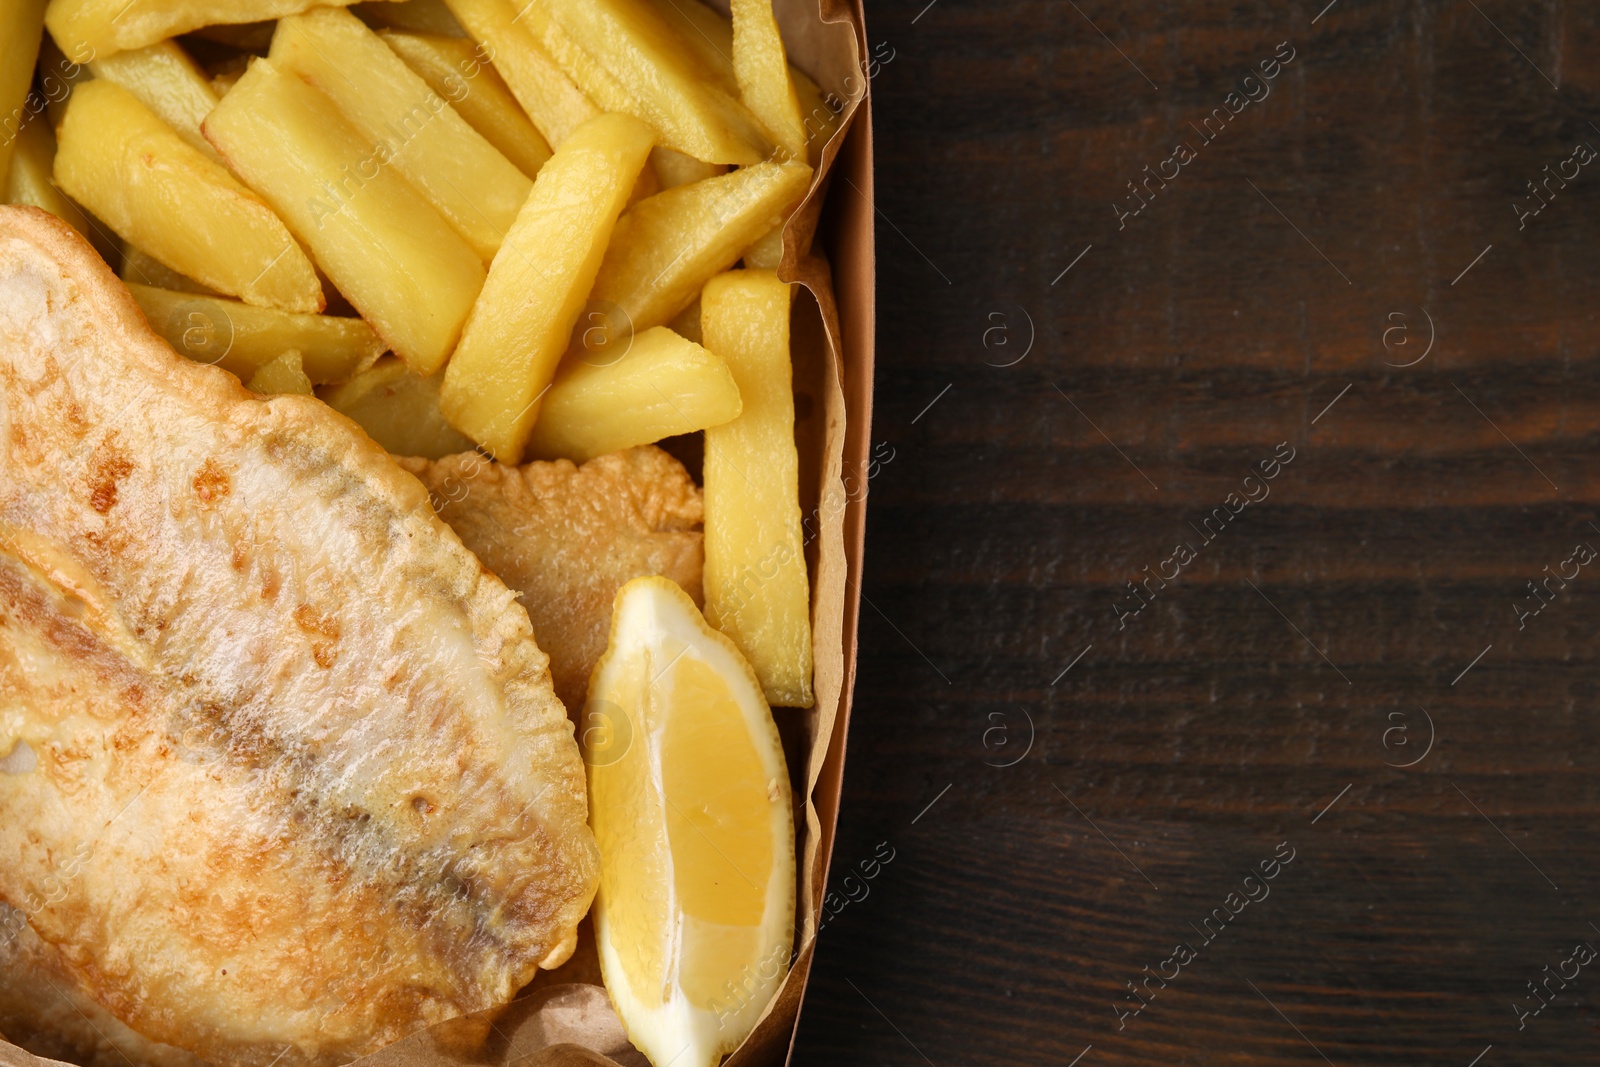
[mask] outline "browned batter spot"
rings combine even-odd
[[[97,513],[105,514],[118,502],[118,482],[134,470],[131,460],[108,440],[99,450],[91,463],[90,476],[90,505]]]
[[[231,495],[231,481],[227,473],[212,460],[208,458],[193,479],[194,492],[203,506],[209,506]]]
[[[312,649],[313,658],[318,665],[325,669],[331,668],[337,657],[337,643],[341,635],[341,629],[336,619],[320,612],[310,605],[302,603],[295,610],[294,617],[297,624],[305,631],[327,639],[313,642]]]
[[[90,428],[90,423],[85,417],[81,407],[74,400],[68,399],[61,410],[63,421],[73,436],[80,439],[87,435]]]
[[[302,603],[295,609],[294,616],[297,624],[306,631],[337,641],[342,634],[338,621],[332,617],[320,612],[311,605]]]

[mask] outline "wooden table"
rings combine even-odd
[[[1600,9],[1592,3],[1485,0],[1222,2],[896,0],[868,5],[878,140],[880,327],[875,437],[886,457],[872,483],[861,661],[832,888],[837,915],[822,933],[797,1064],[1197,1064],[1592,1065],[1600,1061],[1600,962],[1579,962],[1600,940],[1600,654],[1600,509],[1599,163],[1578,160],[1600,143]]]

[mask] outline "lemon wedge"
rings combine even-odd
[[[749,1034],[788,970],[795,905],[795,833],[788,775],[778,732],[754,672],[730,640],[708,626],[698,608],[676,584],[660,576],[632,580],[615,597],[610,645],[593,673],[580,736],[587,768],[591,821],[601,852],[601,877],[593,914],[604,983],[634,1045],[658,1067],[712,1067]]]

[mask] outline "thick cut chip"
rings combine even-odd
[[[64,118],[66,107],[76,86],[93,78],[85,60],[81,62],[68,58],[47,32],[40,45],[39,64],[39,87],[42,91],[52,130],[58,130]],[[38,98],[31,95],[26,109],[31,111]]]
[[[61,188],[123,237],[177,271],[213,289],[252,304],[302,312],[321,312],[325,298],[311,263],[274,211],[217,163],[191,147],[128,90],[99,78],[76,88],[62,125],[54,171]]]
[[[528,454],[540,458],[566,458],[579,463],[595,456],[698,431],[731,421],[742,411],[739,389],[722,358],[664,327],[656,327],[617,342],[617,351],[576,351],[568,357],[543,402],[528,445]]]
[[[807,141],[807,157],[814,168],[820,167],[824,149],[838,128],[842,108],[837,110],[832,104],[838,101],[830,94],[826,96],[816,82],[800,70],[791,67],[791,74],[801,106],[803,125]]]
[[[680,36],[695,54],[705,77],[714,80],[730,93],[741,92],[734,59],[734,29],[729,17],[696,0],[649,0],[658,12],[677,29]],[[808,142],[808,152],[795,158],[808,159],[813,167],[819,167],[822,149],[837,126],[838,113],[825,103],[823,93],[812,78],[791,64],[787,70],[800,104],[802,125]]]
[[[606,114],[589,121],[563,143],[537,177],[533,191],[492,265],[488,279],[447,368],[441,402],[449,422],[505,463],[518,463],[544,393],[565,350],[623,206],[648,157],[655,133],[644,123],[624,115]]]
[[[701,321],[701,305],[698,295],[694,301],[673,319],[669,328],[680,336],[699,344],[703,344],[703,337]]]
[[[118,276],[131,285],[137,284],[179,292],[218,296],[216,292],[169,268],[133,245],[124,243],[122,261]]]
[[[595,105],[603,111],[640,115],[641,106],[628,89],[579,45],[552,16],[542,0],[512,0],[517,8],[517,19]]]
[[[370,25],[387,29],[455,38],[465,38],[465,32],[442,0],[404,0],[400,3],[389,0],[368,0],[350,8]]]
[[[44,0],[0,0],[0,188],[5,185],[18,134],[30,116],[26,103],[41,45],[44,7]]]
[[[313,395],[313,386],[303,367],[302,355],[297,349],[285,352],[256,371],[246,384],[248,389],[254,393],[274,395],[282,394]]]
[[[744,1040],[781,984],[792,943],[795,894],[793,804],[779,733],[755,676],[732,642],[709,627],[690,599],[672,583],[660,577],[634,579],[617,595],[610,644],[594,675],[580,728],[588,771],[592,822],[601,851],[601,882],[593,914],[604,983],[634,1045],[657,1064],[710,1067]]]
[[[772,7],[772,0],[732,0],[733,46],[734,68],[744,103],[772,134],[789,158],[805,161],[808,157],[801,105],[791,76],[785,48]]]
[[[729,168],[725,165],[704,163],[682,153],[657,146],[652,152],[651,163],[663,190],[689,184],[726,173]]]
[[[260,20],[244,23],[210,23],[193,31],[193,36],[220,44],[237,51],[263,54],[269,49],[276,20]],[[294,14],[308,7],[296,3],[295,10],[285,11],[285,15]]]
[[[240,53],[223,62],[210,68],[212,75],[210,81],[213,91],[219,99],[226,95],[248,69],[249,62],[256,57],[248,53]]]
[[[732,266],[752,243],[781,223],[804,195],[813,173],[805,163],[764,163],[662,192],[632,207],[620,220],[591,294],[591,306],[605,310],[613,331],[642,330],[667,323],[689,305],[709,279]]]
[[[105,237],[96,233],[83,210],[57,187],[53,178],[56,142],[47,118],[42,115],[36,115],[27,121],[18,135],[6,186],[5,203],[37,207],[61,218],[87,237]]]
[[[702,495],[679,462],[658,448],[642,447],[602,456],[578,466],[566,461],[529,463],[517,468],[494,463],[473,452],[435,462],[403,458],[401,465],[416,475],[429,491],[435,509],[483,564],[519,594],[543,650],[549,654],[556,692],[576,719],[584,702],[592,670],[606,649],[615,594],[631,579],[658,574],[675,581],[698,605],[702,599],[703,544],[700,528],[703,517]]]
[[[400,360],[387,358],[345,383],[322,390],[319,394],[326,403],[354,421],[391,454],[432,459],[471,451],[474,444],[446,421],[438,405],[442,376],[420,377]]]
[[[384,30],[379,35],[436,93],[448,100],[461,116],[530,179],[552,155],[550,146],[529,119],[479,46],[468,39],[406,33]]]
[[[778,226],[761,237],[744,252],[741,258],[744,266],[749,268],[777,270],[781,264],[783,253],[783,226]]]
[[[706,432],[704,478],[706,497],[706,617],[736,643],[755,669],[769,702],[776,706],[809,707],[813,704],[809,587],[802,535],[789,337],[790,289],[772,271],[732,271],[709,282],[701,296],[704,345],[727,360],[745,404],[739,418]]]
[[[657,194],[662,190],[662,186],[648,158],[633,188],[630,192],[626,205],[629,208],[641,201]]]
[[[733,59],[733,31],[730,17],[697,0],[650,0],[653,7],[677,32],[680,39],[697,60],[699,73],[715,82],[731,95],[739,92]]]
[[[279,22],[269,56],[280,69],[297,75],[329,97],[347,121],[381,153],[386,166],[392,166],[416,188],[485,261],[491,260],[531,189],[532,181],[476,131],[365,24],[342,8],[319,8]]]
[[[422,487],[345,419],[310,397],[254,398],[225,373],[184,362],[148,330],[119,280],[66,226],[31,208],[0,211],[0,415],[9,446],[0,453],[0,749],[21,773],[0,773],[0,899],[41,902],[26,917],[41,940],[60,947],[80,988],[136,1032],[218,1064],[336,1066],[426,1025],[507,1004],[540,968],[568,959],[598,879],[578,749],[522,607],[434,514]],[[90,850],[68,879],[61,863]]]
[[[195,362],[222,367],[246,382],[265,365],[289,349],[300,351],[307,376],[316,384],[346,381],[373,363],[387,347],[366,322],[358,318],[287,313],[202,294],[156,288],[130,281],[127,287],[154,330],[180,354]]]
[[[562,26],[550,13],[544,0],[524,0],[517,14],[517,22],[526,28],[545,50],[602,111],[644,116],[649,113],[628,88],[570,37]],[[666,188],[726,171],[726,165],[705,163],[657,144],[629,199],[629,206]],[[662,162],[673,171],[673,181],[663,181],[656,173],[656,162]]]
[[[50,0],[45,19],[51,34],[67,54],[81,64],[123,50],[141,48],[175,36],[208,27],[221,28],[282,18],[324,3],[345,7],[350,0],[153,0]]]
[[[486,275],[480,258],[425,199],[411,187],[320,93],[266,59],[258,59],[206,120],[204,132],[242,179],[275,206],[293,231],[303,240],[339,290],[398,354],[422,374],[434,373],[450,356]]]
[[[168,40],[143,48],[121,52],[92,61],[89,66],[95,77],[116,83],[134,95],[190,145],[220,163],[220,158],[201,132],[201,123],[219,99],[210,81],[197,65],[175,42]]]
[[[707,80],[676,30],[645,0],[529,0],[544,7],[575,44],[626,93],[636,111],[629,111],[660,130],[662,144],[707,162],[748,166],[768,155],[770,135],[749,111],[716,83]],[[579,82],[587,92],[592,87]]]
[[[601,112],[520,21],[510,0],[445,0],[454,16],[481,45],[521,106],[550,146],[557,148],[578,127]]]

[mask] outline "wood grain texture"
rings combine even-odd
[[[1600,9],[1571,1],[1413,0],[972,3],[889,0],[867,9],[874,75],[881,330],[860,668],[828,922],[801,1022],[796,1064],[1300,1064],[1587,1065],[1600,1061],[1600,966],[1588,965],[1535,1017],[1530,989],[1585,941],[1600,947],[1600,648],[1600,559],[1583,567],[1531,618],[1528,583],[1560,569],[1581,542],[1600,549],[1600,159],[1585,166],[1521,229],[1515,204],[1534,205],[1528,186],[1600,133]],[[1296,56],[1209,144],[1193,129],[1284,42]],[[1207,543],[1195,529],[1284,441],[1295,458]],[[1182,141],[1196,153],[1120,230],[1116,205]],[[1136,1017],[1125,984],[1162,967],[1180,941],[1198,951]],[[1260,900],[1229,912],[1224,900],[1285,841],[1295,852]],[[1181,542],[1198,552],[1135,616],[1126,582],[1159,569]],[[1196,929],[1216,907],[1233,917],[1208,943]]]

